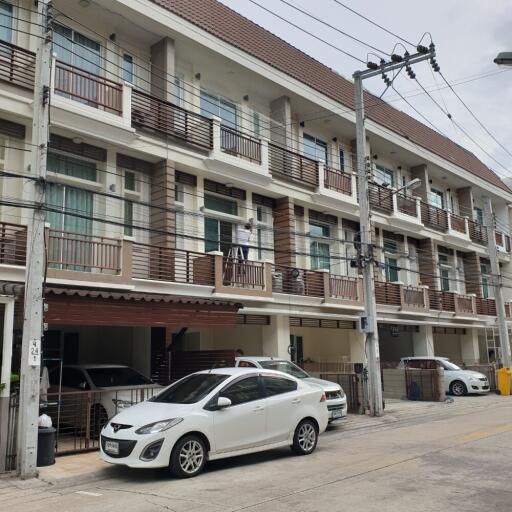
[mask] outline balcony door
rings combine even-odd
[[[232,223],[212,218],[205,218],[204,228],[205,234],[205,252],[216,251],[221,251],[226,257],[233,243],[233,234],[234,226]]]
[[[12,29],[13,9],[11,4],[1,1],[0,1],[0,40],[8,43],[12,43]],[[4,53],[2,50],[2,54]]]

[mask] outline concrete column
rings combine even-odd
[[[162,246],[169,248],[175,248],[175,229],[176,227],[174,207],[174,199],[175,177],[174,162],[167,160],[163,160],[155,165],[154,173],[151,178],[151,204],[161,208],[152,208],[150,214],[150,225],[155,231],[151,233],[151,244]]]
[[[282,96],[270,102],[270,116],[271,120],[270,125],[270,139],[271,141],[284,146],[288,146],[292,137],[291,114],[291,109],[290,98],[286,96]]]
[[[290,344],[290,332],[289,317],[286,315],[277,315],[271,317],[271,325],[262,327],[262,333],[263,339],[262,341],[263,355],[270,356],[290,360],[290,355],[288,351],[288,348]]]
[[[277,199],[273,213],[274,219],[274,245],[278,251],[274,256],[276,264],[292,267],[296,267],[296,257],[295,253],[296,247],[296,240],[294,232],[295,228],[295,217],[293,200],[288,196]]]
[[[478,335],[478,328],[467,328],[465,335],[461,336],[461,354],[463,362],[469,365],[475,364],[479,364],[480,360],[479,344]]]
[[[411,176],[411,180],[416,179],[421,179],[421,185],[415,189],[415,195],[419,196],[423,201],[428,202],[428,174],[427,167],[424,163],[420,165],[415,167],[410,168]]]
[[[151,72],[151,94],[156,97],[171,102],[175,102],[174,78],[175,64],[175,54],[174,41],[166,36],[151,47],[151,61],[152,65]]]
[[[363,333],[362,333],[355,329],[350,331],[349,330],[350,353],[350,361],[353,363],[366,363],[365,344],[364,337]]]
[[[434,350],[433,327],[430,325],[421,325],[419,328],[419,332],[413,332],[413,346],[414,356],[423,356],[432,357],[435,355]]]

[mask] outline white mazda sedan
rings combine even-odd
[[[125,409],[113,418],[102,430],[100,456],[106,462],[137,468],[169,467],[174,476],[185,478],[199,475],[207,461],[288,446],[298,455],[307,455],[315,450],[319,434],[325,430],[328,422],[328,413],[324,390],[277,371],[241,368],[222,368],[192,374],[171,385],[149,400]]]

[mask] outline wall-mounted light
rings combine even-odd
[[[116,41],[116,35],[117,34],[113,33],[109,35],[109,39],[114,42]]]
[[[73,143],[76,144],[81,144],[83,143],[83,139],[80,137],[73,137],[72,140]]]
[[[80,6],[85,8],[90,6],[91,2],[91,0],[79,0],[79,4]]]
[[[231,188],[233,187],[233,183],[229,182],[225,184],[226,189],[227,188]]]
[[[336,143],[338,141],[337,137],[333,137],[332,140],[332,141]]]
[[[299,125],[302,127],[306,126],[305,125],[305,122],[304,121],[300,121]]]
[[[110,183],[109,190],[112,192],[116,192],[116,187],[115,183],[112,183],[111,185]]]
[[[243,98],[246,102],[247,101],[249,100],[249,94],[248,96],[247,94],[243,96]]]
[[[201,78],[201,73],[196,73],[195,75],[195,79],[200,80]]]
[[[378,155],[376,154],[371,157],[375,160],[379,159],[378,158]]]

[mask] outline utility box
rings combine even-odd
[[[496,370],[497,392],[501,395],[507,395],[505,396],[511,395],[511,387],[512,372],[510,368],[503,368]]]

